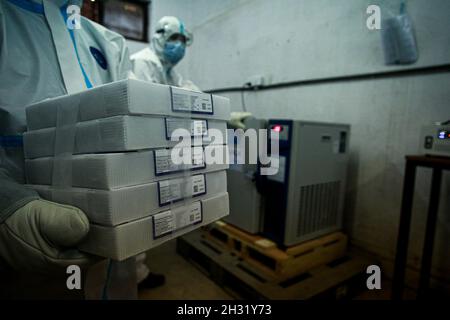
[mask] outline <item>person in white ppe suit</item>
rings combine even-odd
[[[50,274],[54,269],[76,264],[81,267],[92,263],[92,258],[74,249],[89,231],[88,220],[83,212],[77,208],[40,199],[37,193],[24,187],[23,160],[21,137],[26,128],[24,108],[29,104],[49,98],[78,92],[106,83],[126,78],[131,74],[131,67],[128,51],[123,37],[83,17],[77,16],[71,5],[81,6],[83,1],[63,0],[1,0],[0,6],[0,187],[0,265],[7,269],[37,272]]]
[[[160,19],[156,27],[156,32],[153,34],[150,46],[132,55],[131,58],[133,66],[133,72],[136,77],[141,80],[180,87],[196,91],[201,91],[191,80],[184,80],[182,76],[174,70],[175,65],[179,63],[185,55],[186,47],[191,45],[193,41],[193,35],[187,30],[182,22],[178,18],[170,16],[166,16]],[[232,112],[229,124],[231,128],[239,129],[245,129],[244,120],[252,115],[248,112]]]
[[[193,41],[192,35],[185,27],[181,20],[172,16],[165,16],[158,21],[156,28],[151,40],[150,46],[132,55],[131,57],[133,73],[137,79],[150,82],[174,86],[196,91],[201,91],[192,81],[186,80],[173,68],[185,57],[186,47],[191,45]],[[142,254],[137,257],[137,278],[140,288],[153,288],[163,284],[165,280],[163,275],[151,273],[149,269],[144,263],[146,255]]]
[[[155,32],[152,37],[150,46],[132,55],[131,57],[134,75],[140,80],[180,87],[197,91],[201,90],[189,80],[185,80],[174,68],[183,58],[186,51],[186,47],[191,45],[193,41],[193,36],[185,27],[182,21],[175,17],[169,16],[165,16],[158,21]]]

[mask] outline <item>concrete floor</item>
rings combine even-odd
[[[147,264],[152,272],[164,274],[166,278],[166,284],[158,288],[148,290],[144,290],[139,293],[139,299],[163,299],[178,300],[223,299],[227,300],[232,299],[228,294],[194,266],[176,253],[176,239],[175,239],[151,250],[147,254]]]

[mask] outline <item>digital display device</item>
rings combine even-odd
[[[444,140],[446,139],[450,139],[450,130],[439,130],[438,135],[438,139]]]

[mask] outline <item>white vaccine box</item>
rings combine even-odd
[[[169,240],[176,238],[182,235],[218,220],[229,214],[229,201],[227,192],[213,197],[191,202],[189,205],[168,210],[163,210],[153,215],[114,227],[109,227],[91,224],[89,232],[86,239],[79,245],[79,249],[85,252],[115,260],[121,261],[158,246]]]
[[[57,188],[53,186],[33,185],[26,186],[36,190],[41,197],[47,200],[75,206],[82,210],[87,216],[91,223],[108,226],[114,226],[150,215],[167,208],[182,206],[191,199],[202,199],[227,192],[226,170],[163,180],[146,184],[109,190],[104,190],[80,188]]]
[[[83,154],[70,156],[68,163],[64,164],[67,168],[64,173],[70,176],[71,186],[82,188],[104,189],[106,190],[148,183],[188,174],[197,174],[229,169],[225,158],[228,154],[227,145],[210,145],[197,147],[178,149],[162,149],[120,153]],[[25,164],[27,183],[35,185],[53,185],[53,157],[44,157],[46,158],[26,159]],[[181,151],[190,151],[191,164],[175,164],[172,159],[171,153]],[[210,163],[211,157],[216,157],[218,163]]]
[[[185,129],[184,133],[190,133],[192,144],[197,143],[205,145],[219,145],[226,144],[227,138],[227,129],[225,121],[196,119],[157,117],[131,116],[117,116],[113,117],[76,123],[73,130],[75,138],[72,154],[96,153],[105,152],[120,152],[137,150],[174,147],[179,145],[179,141],[171,141],[172,133],[177,129]],[[26,158],[32,158],[49,157],[59,153],[57,148],[66,148],[70,141],[70,135],[71,129],[63,129],[49,128],[25,132],[23,137],[24,141],[24,152]],[[55,147],[55,138],[59,133],[58,143]],[[214,128],[214,132],[207,130]],[[186,140],[189,140],[189,136],[185,136]]]
[[[174,87],[137,80],[129,79],[103,85],[78,93],[49,99],[30,105],[26,110],[28,130],[34,130],[58,126],[58,107],[63,106],[78,107],[78,121],[86,121],[120,115],[155,115],[223,120],[229,120],[230,114],[230,103],[228,98]]]

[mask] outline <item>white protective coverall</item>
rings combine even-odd
[[[0,0],[0,187],[0,264],[16,270],[51,271],[53,267],[89,263],[88,257],[74,248],[89,230],[88,222],[83,212],[76,208],[41,200],[35,192],[24,187],[23,160],[21,141],[21,133],[26,130],[25,114],[24,110],[27,105],[52,97],[74,93],[99,85],[126,78],[131,74],[131,65],[127,48],[123,37],[85,18],[77,16],[71,5],[81,6],[82,1],[54,0]],[[72,22],[73,18],[80,18],[79,29]]]
[[[186,37],[188,47],[192,42],[192,35],[185,28],[182,22],[177,17],[162,17],[156,26],[156,30],[164,30],[164,32],[155,32],[152,37],[150,46],[132,55],[131,58],[133,66],[133,72],[137,79],[151,82],[185,88],[190,90],[201,91],[191,80],[184,80],[180,74],[174,70],[175,65],[167,60],[164,54],[164,47],[171,36],[175,34],[180,34]]]

